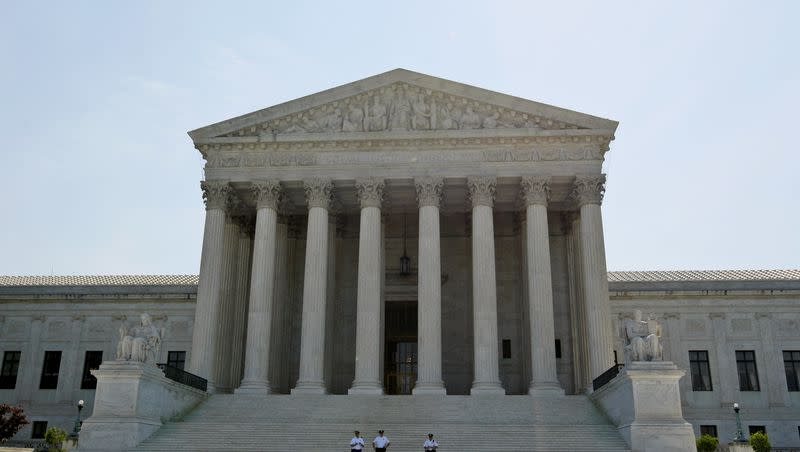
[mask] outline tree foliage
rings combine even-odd
[[[60,448],[67,439],[67,432],[61,428],[55,427],[50,427],[45,434],[45,441],[50,447],[48,452],[63,452],[64,449]]]
[[[4,443],[15,435],[20,430],[29,423],[22,408],[18,406],[13,406],[6,404],[0,404],[0,443]]]
[[[696,439],[696,446],[698,452],[715,452],[719,444],[719,440],[717,438],[710,435],[705,434]]]
[[[755,452],[770,452],[771,446],[768,436],[763,432],[759,431],[750,436],[750,444]]]

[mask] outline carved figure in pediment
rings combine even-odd
[[[404,89],[398,89],[392,102],[389,121],[391,130],[409,130],[410,126],[411,112],[411,106]]]
[[[344,117],[342,125],[342,131],[347,132],[359,132],[364,130],[364,112],[361,108],[354,104],[352,104],[349,109],[347,113]]]
[[[384,131],[387,127],[387,109],[385,105],[381,103],[380,96],[376,95],[373,98],[373,104],[369,110],[367,121],[367,127],[368,131]]]
[[[311,118],[305,114],[303,114],[298,118],[296,122],[290,124],[284,129],[283,133],[312,133],[321,131],[318,123]]]
[[[446,105],[442,105],[437,113],[438,128],[446,130],[459,129],[458,124],[454,118],[453,109],[453,104],[448,102]]]
[[[412,105],[413,110],[412,123],[412,128],[415,130],[429,130],[431,127],[431,108],[426,103],[423,94],[419,93],[416,100]]]
[[[164,333],[163,329],[159,329],[152,324],[152,320],[149,314],[143,313],[140,318],[140,325],[129,328],[123,323],[120,327],[120,340],[117,347],[117,360],[135,361],[139,362],[155,364],[157,358],[159,353]]]
[[[492,129],[497,128],[502,126],[499,120],[499,113],[495,112],[494,114],[490,115],[483,119],[482,127],[486,129]]]
[[[320,126],[323,131],[328,132],[336,132],[342,130],[342,111],[340,108],[336,108],[330,113],[324,116],[321,121]]]
[[[465,111],[461,116],[460,123],[460,129],[480,129],[482,121],[479,115],[473,111],[472,107],[468,106]]]
[[[660,344],[661,328],[659,324],[656,320],[650,319],[646,321],[642,321],[642,314],[640,310],[634,310],[634,319],[626,319],[624,323],[626,344],[624,349],[626,364],[635,361],[658,361],[662,360],[662,347]]]

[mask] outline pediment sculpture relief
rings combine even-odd
[[[578,126],[557,121],[444,93],[417,87],[403,83],[396,83],[389,86],[373,90],[339,101],[334,102],[233,132],[225,136],[242,136],[263,133],[282,134],[335,133],[403,131],[505,129],[578,129]]]

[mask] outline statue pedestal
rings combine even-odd
[[[98,379],[92,415],[83,422],[79,439],[79,450],[123,450],[134,447],[155,432],[162,424],[162,420],[171,420],[179,418],[189,410],[206,399],[209,395],[202,391],[167,379],[162,371],[154,365],[131,361],[107,361],[91,373]]]
[[[623,437],[634,452],[680,451],[696,451],[696,443],[692,426],[683,419],[678,381],[686,373],[671,362],[661,361],[634,361],[627,366],[611,381],[591,394],[591,398],[607,415],[617,427]]]
[[[729,443],[728,446],[728,452],[752,452],[755,450],[748,444],[750,443]]]

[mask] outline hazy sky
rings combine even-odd
[[[192,2],[6,1],[0,19],[0,130],[3,140],[0,149],[0,274],[77,274],[196,273],[199,267],[204,211],[199,184],[204,163],[185,132],[205,125],[399,67],[620,121],[620,126],[604,166],[609,178],[603,207],[608,265],[610,270],[800,268],[799,150],[800,60],[800,1],[758,1],[503,2],[433,1],[373,2]]]

